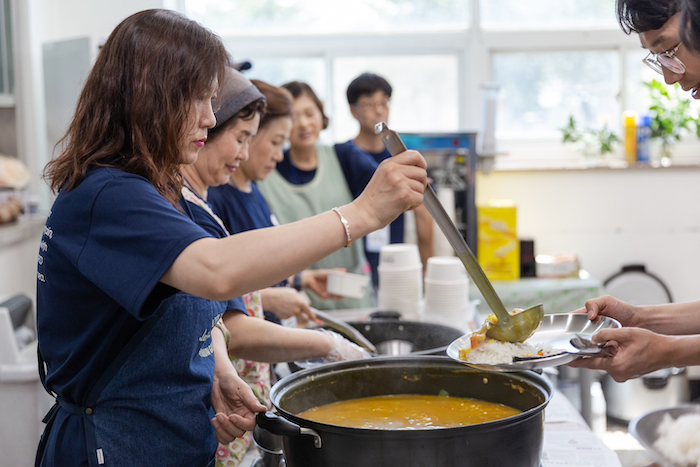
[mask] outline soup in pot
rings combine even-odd
[[[355,428],[395,430],[414,430],[448,428],[476,424],[506,418],[522,412],[506,405],[467,398],[423,395],[388,395],[340,401],[307,410],[297,415],[308,420],[329,424]]]

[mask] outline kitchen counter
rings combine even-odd
[[[37,214],[29,216],[22,216],[15,222],[0,225],[0,295],[13,295],[22,292],[30,297],[35,297],[36,287],[37,263],[40,245],[40,241],[46,220],[46,215]]]
[[[15,221],[5,224],[0,224],[0,249],[6,247],[10,246],[28,239],[38,238],[46,222],[46,216],[38,215],[22,216]],[[38,251],[38,242],[37,249]]]
[[[583,306],[586,300],[604,295],[605,289],[603,283],[598,279],[589,276],[586,271],[582,271],[580,277],[564,278],[526,278],[509,281],[491,281],[495,291],[502,301],[507,310],[518,308],[524,309],[539,304],[544,306],[545,314],[568,313]],[[490,311],[481,294],[474,284],[470,281],[469,296],[470,300],[480,300],[477,311],[484,316],[488,315]]]

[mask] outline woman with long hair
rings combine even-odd
[[[47,418],[47,426],[37,456],[37,464],[45,466],[86,465],[135,466],[153,462],[154,455],[169,465],[213,465],[217,441],[228,442],[254,427],[254,414],[265,409],[229,363],[220,320],[228,300],[279,281],[393,220],[400,212],[420,204],[426,181],[425,160],[412,150],[383,165],[359,198],[336,209],[294,224],[221,238],[214,237],[192,220],[179,204],[183,182],[179,168],[195,161],[215,121],[212,103],[230,60],[220,39],[197,23],[169,10],[146,10],[130,16],[116,27],[100,52],[80,97],[60,155],[47,166],[44,176],[57,195],[42,236],[37,277],[37,322],[43,383],[58,399]],[[191,307],[178,291],[192,295]]]

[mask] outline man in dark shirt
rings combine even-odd
[[[393,91],[390,85],[383,77],[370,73],[364,73],[351,82],[347,90],[347,97],[352,115],[360,124],[359,134],[353,139],[345,143],[336,145],[336,152],[350,151],[354,149],[359,149],[370,155],[379,163],[390,156],[379,135],[374,134],[374,126],[380,122],[388,122],[389,112],[389,102]],[[373,284],[378,285],[378,276],[377,269],[381,247],[390,243],[404,243],[404,217],[402,213],[390,226],[365,236],[365,252],[372,269]],[[424,273],[426,269],[427,260],[433,253],[433,220],[424,205],[414,210],[416,226],[416,235]]]

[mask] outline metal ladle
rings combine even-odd
[[[543,306],[539,304],[524,310],[514,310],[512,314],[508,313],[480,265],[461,234],[447,214],[431,186],[428,184],[424,196],[424,204],[464,265],[469,274],[498,320],[498,322],[490,327],[486,333],[487,337],[506,342],[522,342],[532,335],[544,318],[544,311]],[[392,156],[396,155],[407,150],[399,135],[388,127],[385,122],[379,122],[375,127],[375,133],[380,134],[383,142]]]
[[[377,347],[355,328],[345,322],[315,308],[311,307],[317,318],[319,319],[332,329],[341,333],[348,339],[364,348],[373,355],[378,353]]]

